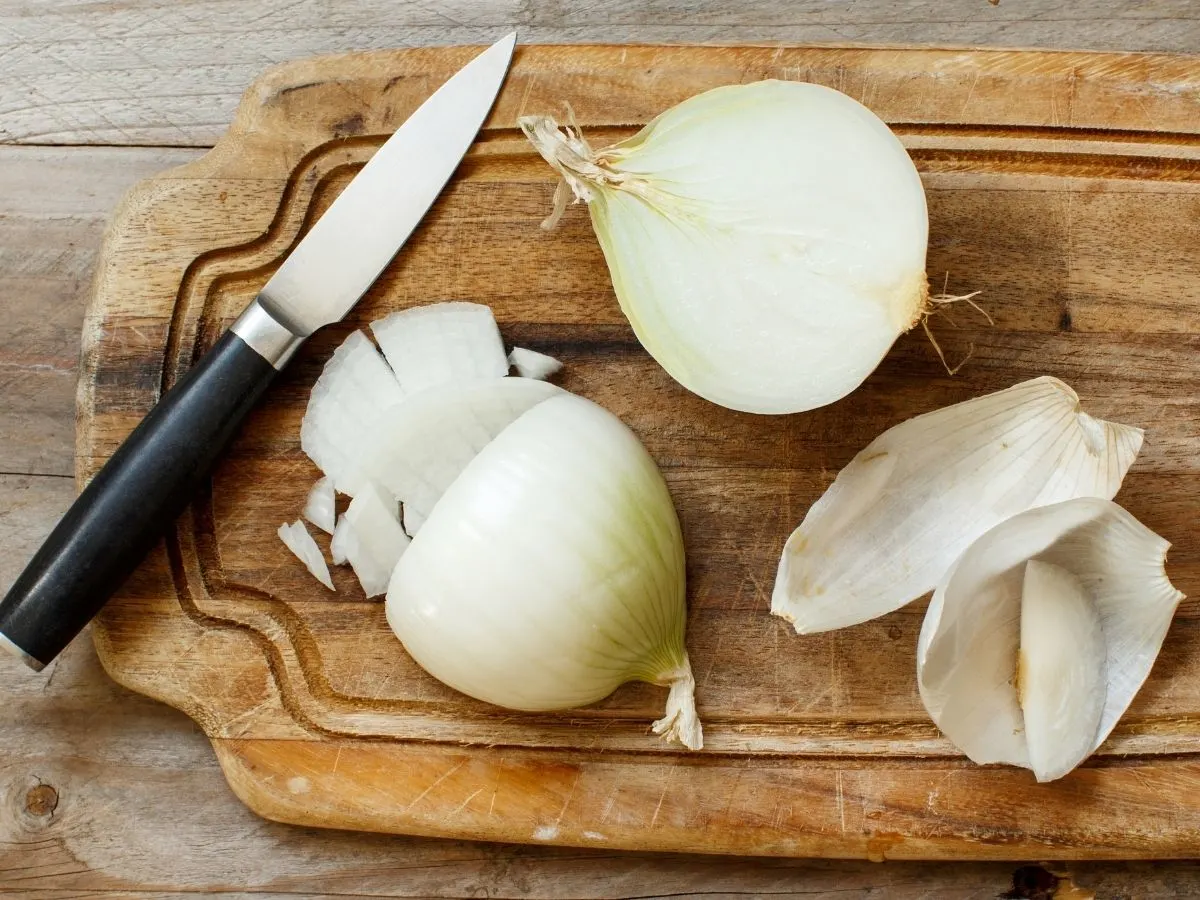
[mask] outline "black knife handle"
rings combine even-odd
[[[20,653],[30,667],[39,668],[52,661],[89,622],[138,565],[211,472],[221,452],[227,447],[244,418],[277,374],[280,360],[271,361],[231,329],[166,393],[86,487],[0,603],[0,643]]]

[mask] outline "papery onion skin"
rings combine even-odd
[[[582,398],[562,393],[525,413],[483,449],[444,493],[392,574],[386,605],[388,622],[415,660],[438,679],[472,697],[516,710],[562,710],[599,701],[627,680],[673,685],[667,717],[659,729],[693,747],[701,746],[701,730],[692,703],[692,673],[685,648],[685,573],[682,537],[670,494],[655,464],[635,436],[610,413]]]
[[[1076,756],[1039,777],[1059,777],[1101,746],[1129,706],[1151,670],[1183,595],[1172,586],[1164,567],[1169,543],[1111,500],[1085,497],[1032,509],[1001,522],[971,544],[937,586],[923,622],[917,649],[918,688],[927,711],[946,737],[976,763],[1007,763],[1032,769],[1016,673],[1020,644],[1022,594],[1028,561],[1036,560],[1062,568],[1076,579],[1098,612],[1105,645],[1103,707],[1098,730],[1089,722]]]
[[[794,413],[830,403],[852,391],[873,371],[898,336],[919,322],[929,303],[925,264],[929,218],[919,174],[899,140],[877,116],[857,101],[831,88],[799,82],[766,81],[715,88],[662,113],[632,138],[596,152],[577,134],[560,132],[547,116],[528,116],[519,121],[525,133],[579,199],[586,200],[622,308],[642,344],[673,378],[700,396],[733,409],[757,413]]]
[[[907,420],[889,429],[856,455],[813,506],[785,544],[772,597],[772,612],[791,622],[799,633],[808,634],[850,626],[892,612],[933,589],[966,547],[995,524],[1027,509],[1082,496],[1113,498],[1142,446],[1143,432],[1134,427],[1096,419],[1082,411],[1076,392],[1057,378],[1045,376]]]
[[[1030,767],[1040,782],[1059,779],[1091,752],[1104,711],[1106,695],[1105,671],[1107,653],[1099,612],[1076,577],[1061,567],[1035,559],[1026,564],[1020,608],[1020,641],[1017,664],[1017,693],[1022,712]]]

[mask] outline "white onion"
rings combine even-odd
[[[897,337],[918,322],[929,304],[925,267],[928,221],[924,192],[915,167],[899,140],[873,112],[839,91],[808,83],[766,81],[711,89],[661,114],[633,137],[597,152],[574,130],[562,131],[546,116],[522,117],[519,125],[577,198],[586,202],[622,308],[642,344],[676,380],[699,395],[727,407],[757,413],[797,412],[830,403],[855,389],[877,365]],[[568,194],[559,187],[558,210]]]
[[[373,333],[402,387],[410,393],[433,386],[503,377],[507,374],[508,364],[500,334],[491,310],[485,305],[462,302],[447,302],[402,310],[370,324]]]
[[[306,567],[310,573],[331,591],[335,590],[328,568],[317,544],[301,520],[297,520],[291,524],[283,523],[276,532],[283,543]]]
[[[516,347],[509,353],[508,359],[509,365],[517,371],[518,376],[528,378],[543,380],[552,376],[563,368],[562,362],[551,356],[524,348]]]
[[[540,380],[561,365],[545,355],[515,349],[512,364],[526,377],[507,378],[508,364],[491,311],[473,304],[437,304],[395,314],[371,326],[389,362],[357,331],[336,351],[315,386],[302,426],[302,447],[329,477],[312,490],[311,515],[328,525],[333,512],[331,487],[353,496],[351,504],[334,528],[330,551],[335,564],[350,562],[368,598],[388,590],[388,620],[419,663],[436,677],[477,698],[515,709],[563,709],[600,700],[625,681],[642,680],[669,687],[665,714],[654,730],[695,749],[703,743],[694,703],[694,681],[683,641],[686,615],[683,546],[673,503],[655,463],[628,429],[603,409]],[[468,584],[471,591],[453,593],[453,584]]]
[[[672,686],[666,714],[655,729],[694,748],[703,742],[692,696],[694,683],[684,644],[685,608],[684,550],[673,503],[659,470],[636,438],[616,417],[584,399],[560,392],[519,417],[481,451],[446,490],[395,569],[387,595],[387,619],[411,655],[430,673],[463,693],[505,707],[524,710],[566,709],[600,700],[625,681],[640,680]]]

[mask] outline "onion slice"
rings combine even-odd
[[[404,504],[405,523],[410,534],[415,535],[442,495],[472,459],[505,428],[530,409],[553,396],[564,393],[559,388],[543,382],[516,378],[501,378],[464,385],[446,385],[425,389],[391,410],[362,449],[361,465],[372,481]]]
[[[308,495],[302,514],[307,520],[328,534],[332,534],[335,529],[336,521],[336,515],[335,511],[336,499],[333,483],[327,475],[317,480]]]
[[[403,388],[411,393],[435,386],[504,377],[508,372],[508,362],[493,312],[485,305],[463,302],[446,302],[401,310],[371,324],[370,328]]]
[[[516,347],[509,353],[508,362],[520,377],[544,380],[559,372],[563,367],[563,363],[554,357],[524,348]]]
[[[360,462],[362,448],[370,442],[376,432],[380,419],[403,402],[405,394],[388,365],[368,338],[361,331],[354,331],[333,353],[312,391],[301,426],[301,448],[332,481],[332,485],[338,492],[355,496],[368,481],[362,470]]]
[[[410,539],[401,527],[394,501],[387,501],[372,487],[366,487],[354,498],[339,524],[335,538],[338,543],[337,553],[350,563],[368,599],[385,593],[395,565],[410,544]]]
[[[352,538],[352,526],[343,514],[338,520],[332,535],[330,546],[330,558],[334,565],[348,565],[346,550],[347,544]]]
[[[329,571],[320,549],[302,521],[298,519],[290,524],[283,522],[276,533],[288,549],[305,565],[309,572],[331,591],[335,590]]]

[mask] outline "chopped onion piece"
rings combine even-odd
[[[508,371],[508,362],[501,337],[492,312],[486,305],[462,302],[446,302],[399,311],[371,324],[371,329],[401,385],[410,393],[434,386],[504,377]]]
[[[329,571],[320,549],[302,521],[298,519],[292,524],[283,523],[279,528],[277,534],[288,549],[305,565],[309,572],[331,591],[335,590]]]
[[[563,363],[554,357],[524,348],[516,347],[508,355],[508,361],[511,367],[515,368],[520,377],[543,380],[555,374],[563,368]]]
[[[404,400],[404,393],[388,365],[365,334],[356,330],[334,352],[313,389],[301,427],[301,448],[332,481],[336,491],[355,496],[366,481],[359,464],[362,448],[375,432],[381,417]]]
[[[503,378],[467,385],[446,385],[414,394],[390,412],[362,456],[362,469],[375,482],[404,504],[406,526],[414,535],[442,495],[472,459],[504,429],[531,408],[563,391],[545,382],[516,378]]]
[[[335,507],[336,499],[333,484],[328,475],[319,479],[310,491],[302,515],[310,522],[327,533],[331,534],[335,531],[336,518]]]
[[[385,593],[394,567],[411,541],[401,527],[394,502],[384,500],[373,487],[365,487],[353,500],[342,519],[346,527],[339,548],[352,567],[368,599]]]
[[[346,549],[347,541],[352,539],[352,528],[344,513],[339,519],[333,532],[330,547],[330,553],[333,564],[341,566],[348,564]]]

